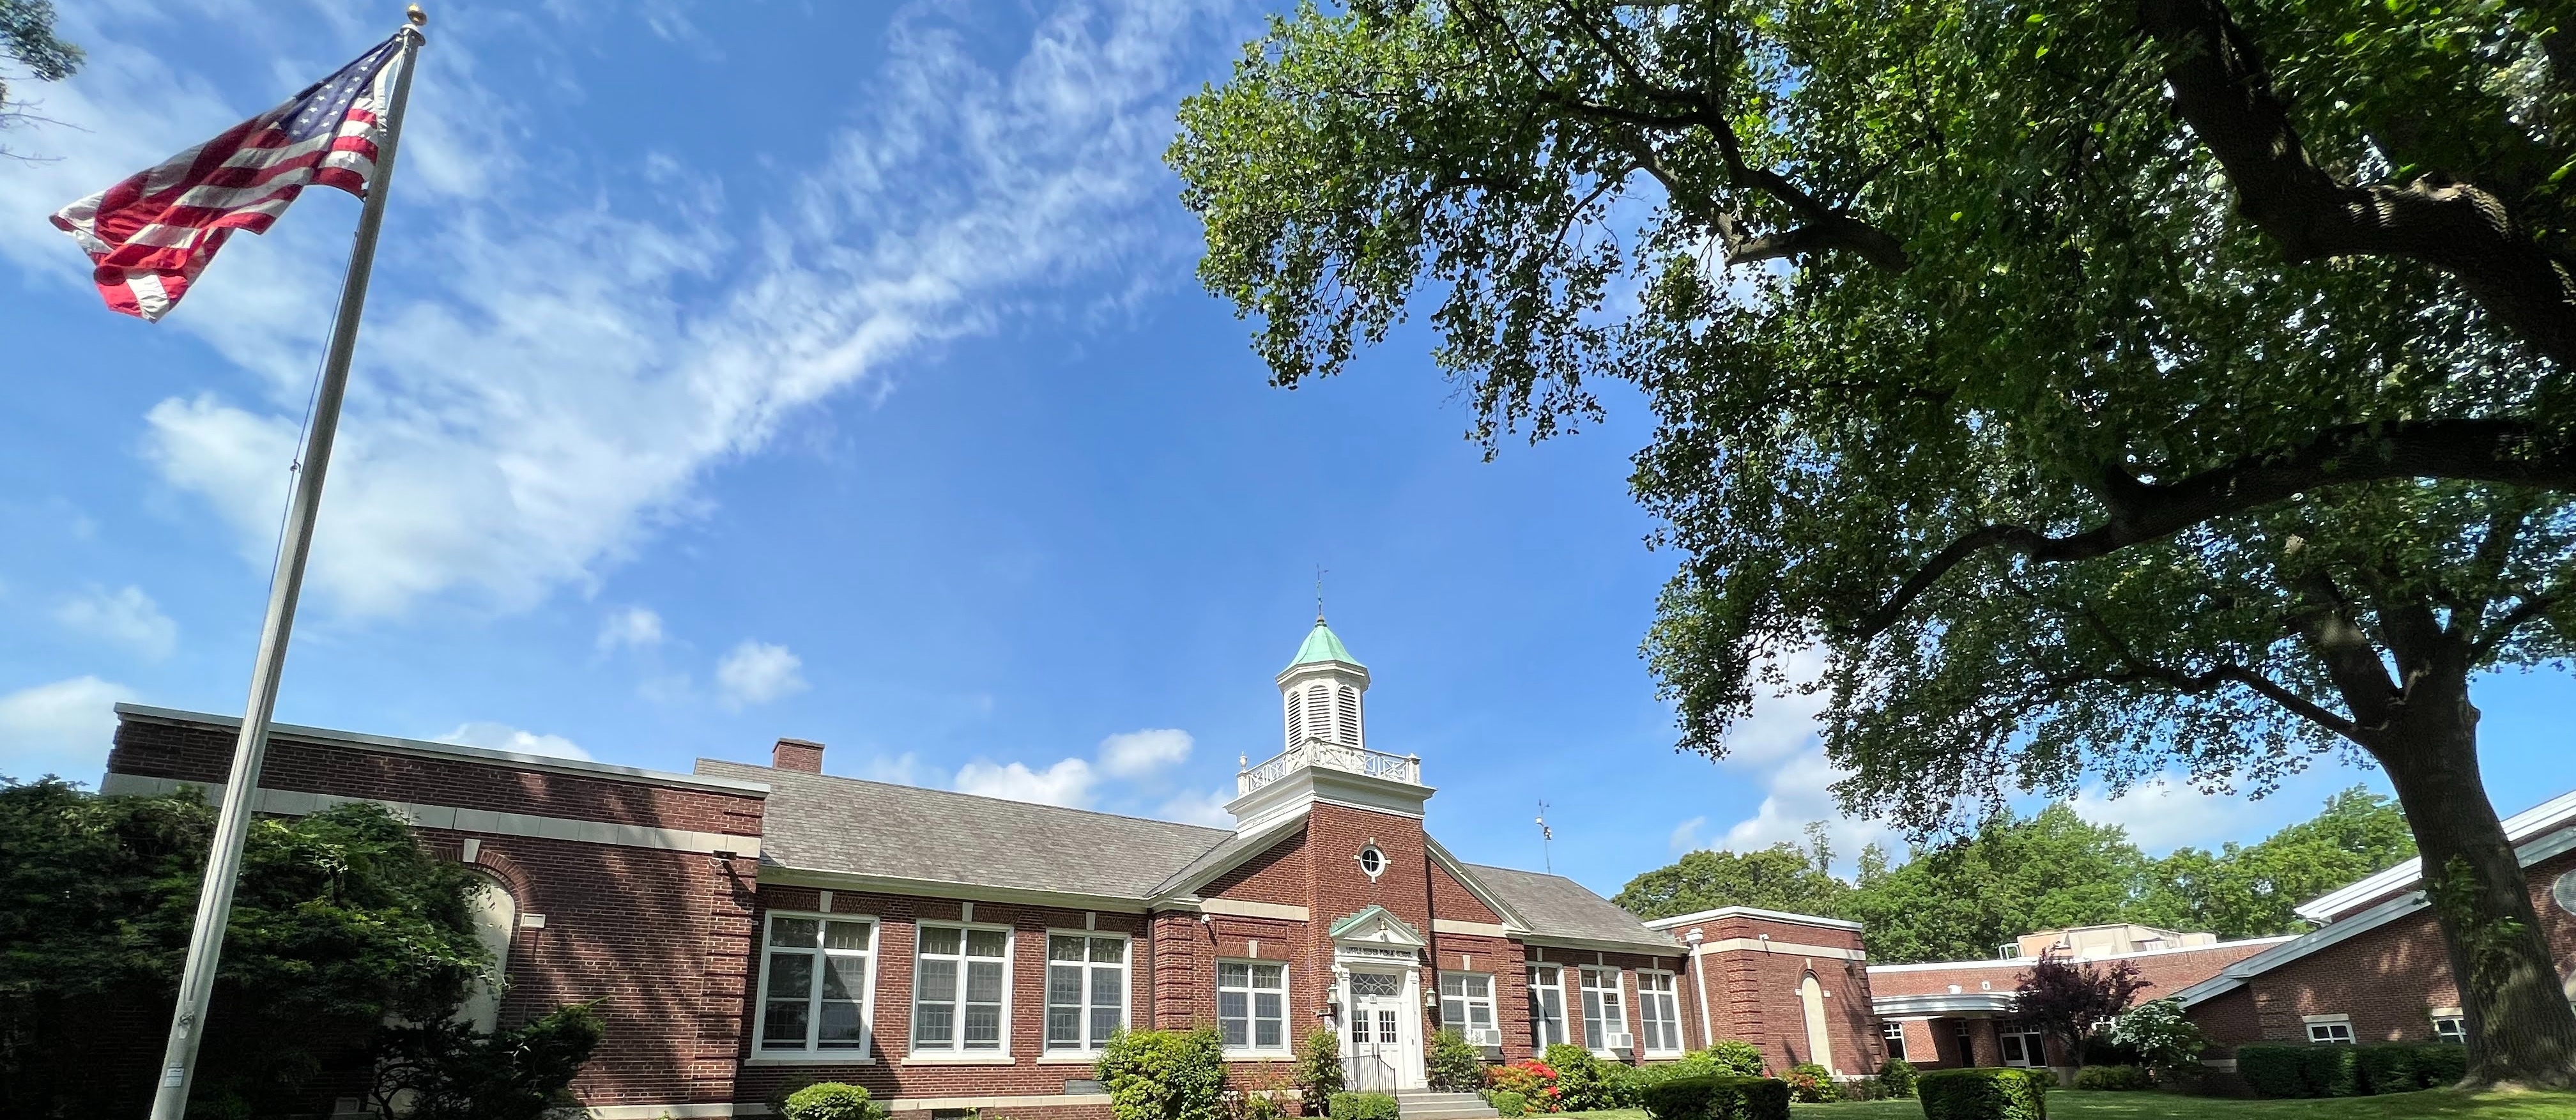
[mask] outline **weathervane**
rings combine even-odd
[[[1323,579],[1328,570],[1317,564],[1315,571],[1315,583],[1318,623],[1322,623],[1325,617],[1324,608]]]
[[[1548,824],[1544,815],[1550,806],[1542,799],[1538,804],[1538,814],[1536,821],[1542,832],[1543,864],[1546,871],[1552,875],[1552,829]]]

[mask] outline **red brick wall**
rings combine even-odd
[[[1498,924],[1502,919],[1436,861],[1428,861],[1428,868],[1432,903],[1438,917],[1451,920]]]
[[[1750,1042],[1760,1048],[1775,1072],[1810,1058],[1801,983],[1813,972],[1824,995],[1833,1068],[1851,1074],[1874,1072],[1885,1061],[1885,1049],[1870,1002],[1874,985],[1862,962],[1799,950],[1803,947],[1858,952],[1862,943],[1859,931],[1740,915],[1696,924],[1707,945],[1769,937],[1769,950],[1752,948],[1713,951],[1700,959],[1707,976],[1718,1038]]]
[[[1268,849],[1211,882],[1196,893],[1205,898],[1223,898],[1291,905],[1305,905],[1309,894],[1309,871],[1304,856],[1306,840],[1303,830],[1295,830]]]

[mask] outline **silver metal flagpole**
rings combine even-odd
[[[412,63],[424,39],[425,13],[416,5],[409,7],[398,56],[385,137],[363,205],[315,405],[312,423],[277,560],[248,702],[223,797],[151,1115],[152,1120],[183,1120],[215,980],[269,733],[273,710],[359,326],[412,78]]]

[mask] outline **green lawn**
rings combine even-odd
[[[2466,1095],[2443,1090],[2385,1096],[2315,1100],[2260,1100],[2194,1097],[2152,1092],[2120,1093],[2052,1090],[2046,1099],[2050,1120],[2396,1120],[2400,1118],[2431,1117],[2464,1120],[2576,1120],[2576,1094],[2552,1093]],[[1792,1106],[1796,1120],[1912,1120],[1923,1115],[1919,1100],[1886,1101]],[[1595,1120],[1648,1120],[1642,1110],[1613,1110],[1569,1115]]]

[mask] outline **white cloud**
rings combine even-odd
[[[1236,818],[1224,808],[1233,798],[1229,791],[1221,789],[1201,794],[1185,794],[1174,797],[1161,804],[1156,813],[1159,819],[1213,827],[1233,827]]]
[[[498,37],[528,38],[523,19],[450,27],[424,61],[308,588],[348,615],[397,615],[443,595],[518,610],[565,585],[588,588],[665,524],[702,513],[708,472],[764,448],[788,419],[852,390],[885,393],[893,360],[1068,302],[1118,300],[1136,260],[1186,261],[1192,239],[1156,157],[1169,138],[1172,105],[1239,29],[1192,6],[1106,0],[1042,14],[1018,61],[998,68],[976,60],[989,41],[937,3],[908,7],[892,21],[881,69],[849,92],[866,110],[826,140],[824,159],[786,174],[787,200],[756,213],[729,209],[719,181],[632,153],[629,166],[594,166],[558,149],[523,160],[536,111],[484,84],[477,61]],[[238,237],[163,327],[193,334],[259,380],[254,403],[211,392],[163,401],[148,413],[144,453],[172,489],[197,496],[229,523],[247,563],[267,566],[301,408],[355,204],[319,190],[265,238]],[[230,105],[210,81],[135,46],[125,22],[69,9],[64,33],[90,50],[80,80],[47,88],[47,114],[77,127],[45,130],[38,145],[60,162],[17,167],[0,180],[0,256],[87,298],[88,264],[43,219],[56,208],[217,132],[269,103]],[[247,34],[291,43],[303,30],[246,8]],[[351,44],[302,44],[317,75]]]
[[[446,735],[440,736],[438,741],[491,749],[588,761],[592,756],[569,739],[559,735],[533,733],[496,722],[477,721],[465,723]]]
[[[960,768],[953,787],[961,792],[1011,800],[1078,808],[1089,807],[1097,775],[1089,763],[1079,758],[1066,758],[1042,771],[1033,771],[1021,762],[1000,765],[976,761]]]
[[[127,687],[86,675],[23,689],[0,697],[0,774],[26,782],[50,773],[93,787],[104,772],[116,725],[114,703],[134,697]]]
[[[785,646],[745,640],[721,659],[715,672],[721,696],[720,703],[730,710],[769,702],[804,690],[809,686],[800,674],[801,660]]]
[[[151,661],[165,659],[175,651],[178,634],[176,623],[161,611],[152,598],[138,587],[130,585],[112,592],[96,585],[62,602],[53,613],[57,622],[71,631],[124,647]]]
[[[1807,824],[1822,821],[1840,867],[1849,869],[1867,843],[1881,843],[1900,855],[1905,850],[1900,833],[1876,822],[1842,815],[1829,786],[1847,775],[1826,762],[1816,722],[1828,699],[1821,694],[1794,690],[1786,694],[1758,693],[1749,716],[1731,729],[1726,741],[1730,751],[1722,763],[1730,769],[1757,774],[1766,792],[1754,815],[1735,822],[1708,846],[1741,852],[1757,850],[1784,841],[1805,845]],[[1822,649],[1810,647],[1764,667],[1792,686],[1815,680],[1826,666]],[[1693,841],[1704,821],[1688,822]],[[1684,834],[1677,829],[1669,841],[1678,846]]]
[[[1700,847],[1699,831],[1707,822],[1707,817],[1703,815],[1693,817],[1679,823],[1668,835],[1668,852],[1676,857]]]
[[[1112,776],[1130,779],[1160,774],[1188,759],[1194,745],[1193,737],[1187,732],[1179,729],[1147,729],[1108,736],[1101,742],[1099,751],[1100,769]]]
[[[876,755],[866,759],[860,776],[868,780],[899,785],[919,785],[922,774],[922,765],[917,755],[911,751],[892,756]]]
[[[605,652],[621,648],[647,648],[658,645],[665,640],[663,621],[657,612],[643,606],[633,606],[612,612],[603,620],[596,647]]]

